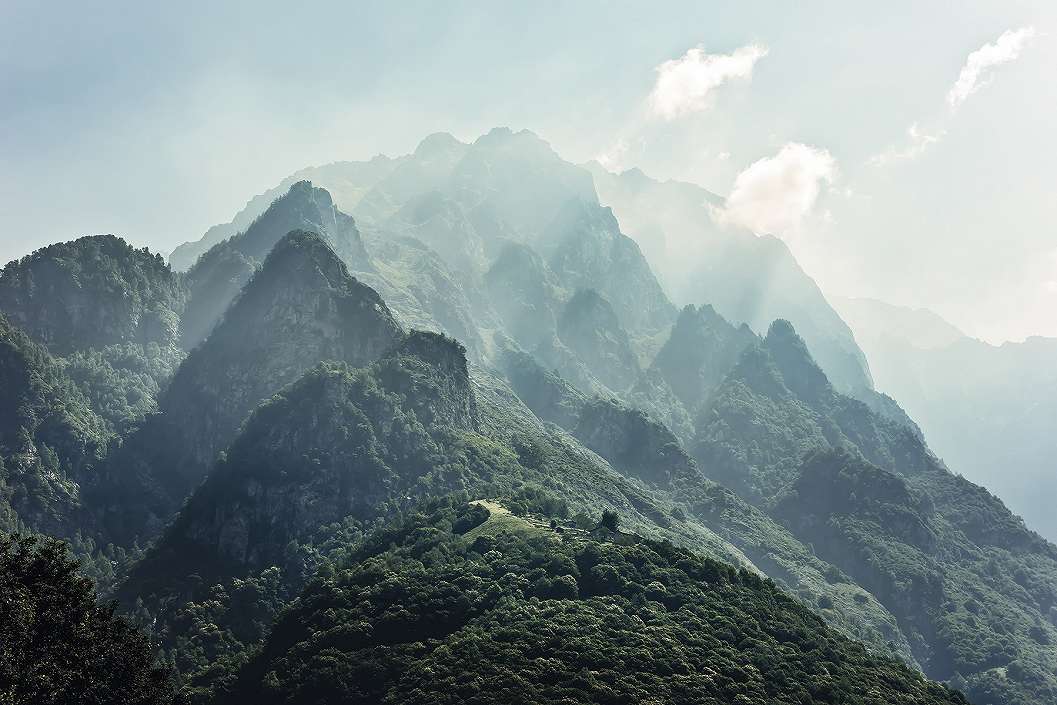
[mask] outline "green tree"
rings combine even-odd
[[[63,542],[17,534],[0,533],[0,702],[13,704],[108,703],[127,705],[150,705],[175,702],[175,688],[168,671],[156,664],[148,639],[130,621],[114,614],[114,606],[97,603],[92,582],[78,573],[78,564],[69,558]]]

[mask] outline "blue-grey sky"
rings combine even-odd
[[[424,135],[444,129],[467,141],[497,125],[532,129],[572,161],[603,157],[615,168],[639,166],[655,177],[691,180],[721,194],[739,193],[729,216],[757,228],[778,229],[825,291],[932,308],[969,333],[994,341],[1057,333],[1057,199],[1053,197],[1057,125],[1057,5],[1050,2],[610,2],[56,3],[7,0],[0,5],[0,258],[5,261],[49,242],[106,231],[165,252],[231,216],[249,199],[303,165],[409,152]]]

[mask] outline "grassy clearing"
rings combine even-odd
[[[471,542],[480,536],[487,536],[505,532],[520,536],[527,536],[539,534],[549,534],[557,539],[557,534],[550,529],[549,525],[529,518],[524,518],[513,515],[510,511],[495,501],[484,499],[478,499],[470,503],[482,506],[491,513],[487,520],[464,535],[464,539]]]

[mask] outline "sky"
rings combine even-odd
[[[1057,333],[1057,209],[1053,173],[1057,150],[1057,2],[601,2],[65,3],[6,0],[0,4],[0,260],[7,261],[48,243],[107,231],[164,253],[233,216],[249,199],[303,166],[411,151],[426,134],[446,130],[467,141],[499,125],[533,130],[570,161],[601,160],[615,171],[636,166],[656,178],[692,181],[729,198],[716,220],[782,236],[825,292],[932,309],[968,333],[995,343]]]

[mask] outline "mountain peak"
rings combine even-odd
[[[122,448],[116,460],[110,463],[112,486],[100,494],[120,492],[125,484],[131,493],[142,492],[137,508],[145,517],[132,512],[118,519],[117,532],[142,531],[142,526],[165,520],[183,496],[200,481],[222,449],[226,448],[256,405],[321,361],[332,360],[360,366],[373,362],[393,346],[403,332],[376,291],[352,277],[344,263],[320,234],[296,229],[282,237],[204,342],[189,353],[159,403],[159,410]],[[130,486],[137,474],[147,478],[145,489]]]
[[[300,180],[291,185],[289,189],[272,203],[247,229],[232,240],[231,244],[244,254],[258,260],[263,260],[278,240],[293,230],[301,229],[313,231],[325,237],[334,249],[344,258],[365,257],[359,233],[351,217],[337,210],[331,195],[326,189],[314,186],[310,180]]]
[[[46,345],[51,353],[63,355],[79,350],[128,343],[170,345],[176,342],[177,322],[184,305],[184,293],[177,278],[162,258],[146,249],[136,249],[119,237],[107,234],[84,237],[44,247],[21,259],[9,263],[0,270],[0,309],[37,341]]]
[[[527,129],[523,129],[515,132],[509,127],[502,126],[493,128],[487,133],[478,138],[473,144],[474,148],[516,150],[525,155],[531,154],[559,161],[560,158],[548,142],[535,133]]]
[[[435,156],[439,154],[447,154],[451,152],[465,147],[466,145],[449,133],[445,132],[437,132],[429,135],[420,141],[413,154],[419,158],[427,158]]]
[[[276,200],[289,199],[304,202],[310,202],[317,207],[321,209],[328,209],[333,207],[333,199],[328,191],[321,187],[316,187],[311,180],[303,179],[292,184],[285,194]]]
[[[812,356],[806,344],[788,320],[776,319],[769,328],[763,344],[780,371],[787,387],[801,398],[813,399],[821,395],[832,395],[832,387],[827,377]]]
[[[318,234],[348,266],[356,265],[362,269],[370,269],[369,258],[353,218],[337,209],[329,192],[307,180],[301,180],[294,183],[241,233],[212,247],[200,257],[189,272],[191,293],[182,325],[182,344],[187,349],[193,348],[207,336],[226,309],[253,274],[256,265],[267,258],[277,243],[293,231],[308,231]]]
[[[288,252],[295,251],[305,254],[309,258],[323,262],[336,263],[340,261],[329,242],[316,232],[302,229],[294,229],[289,232],[278,241],[268,254],[263,268],[268,268],[273,261],[279,261],[286,257]]]
[[[680,312],[667,340],[654,360],[653,366],[688,410],[696,409],[720,383],[729,370],[734,366],[742,352],[757,339],[747,326],[736,327],[717,313],[711,305],[705,304],[698,307],[687,305]]]
[[[769,340],[794,342],[804,346],[803,341],[797,333],[791,322],[786,319],[779,318],[774,320],[769,327],[766,338]]]

